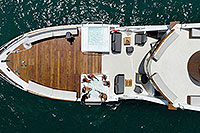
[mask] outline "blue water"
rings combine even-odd
[[[95,106],[90,108],[82,106],[78,103],[63,102],[40,97],[22,91],[10,85],[4,81],[0,81],[0,132],[146,132],[200,132],[200,113],[186,110],[168,111],[167,107],[143,101],[123,101],[119,103],[113,103],[101,106]],[[160,0],[108,0],[106,1],[98,0],[78,1],[72,0],[0,0],[0,44],[2,45],[15,37],[28,31],[44,27],[51,26],[69,24],[79,24],[85,21],[100,21],[104,23],[127,25],[161,24],[169,24],[170,21],[178,20],[182,23],[191,22],[200,22],[200,12],[199,10],[200,4],[199,0],[181,0],[183,1],[173,0],[168,1]]]

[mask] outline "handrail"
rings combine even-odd
[[[0,55],[2,53],[4,49],[5,49],[11,45],[15,42],[22,38],[24,36],[22,35],[19,36],[15,38],[9,42],[4,44],[0,47]]]
[[[15,86],[20,88],[21,89],[25,90],[22,86],[16,83],[8,77],[5,73],[0,70],[0,78],[1,78],[11,84]]]
[[[175,30],[174,29],[169,32],[171,33],[168,33],[166,37],[160,41],[160,42],[157,46],[153,53],[154,55],[155,53],[160,47],[163,43]]]
[[[44,28],[31,31],[25,34],[28,35],[35,34],[36,33],[44,31],[48,31],[49,29],[49,31],[57,29],[66,28],[70,28],[74,27],[74,28],[79,26],[77,25],[70,25],[66,26],[62,25],[64,26],[60,26],[50,27]]]
[[[169,36],[170,35],[176,30],[173,30],[175,29],[171,30],[169,34],[167,34],[167,36],[161,40],[159,44],[158,44],[154,50],[147,59],[146,68],[147,76],[149,79],[158,90],[162,95],[165,99],[171,103],[174,103],[170,100],[168,99],[170,98],[166,98],[168,97],[164,95],[164,94],[158,86],[154,81],[151,76],[149,72],[149,66],[148,68],[151,59],[152,57],[155,53],[160,47],[163,43]]]
[[[28,37],[33,34],[39,33],[45,31],[52,31],[58,29],[66,28],[75,27],[73,26],[60,26],[58,27],[50,27],[36,30],[32,31],[29,32],[19,36],[13,39],[9,42],[4,44],[0,47],[0,54],[7,48],[13,44],[15,42],[19,40],[24,37]]]

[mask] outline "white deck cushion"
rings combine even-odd
[[[166,50],[172,43],[173,42],[176,40],[179,35],[174,31],[171,35],[170,34],[168,38],[165,39],[167,40],[164,40],[163,44],[161,44],[160,48],[156,51],[154,55],[154,59],[159,60],[163,54]]]
[[[192,105],[196,106],[200,106],[200,96],[190,96],[188,97],[189,99],[189,104]]]
[[[38,32],[36,33],[32,33],[32,34],[28,36],[28,42],[31,43],[45,39],[53,37],[53,32],[52,34],[51,30],[47,30],[45,31]]]
[[[192,37],[200,37],[200,29],[192,29]]]
[[[76,28],[61,28],[57,29],[53,29],[52,31],[53,35],[53,37],[56,37],[65,36],[67,32],[73,33],[71,34],[74,35],[78,35],[78,29]]]
[[[174,102],[177,98],[177,97],[167,86],[163,81],[159,75],[158,73],[154,75],[153,78],[154,81],[165,96],[172,102]]]
[[[36,93],[46,96],[51,96],[52,92],[52,89],[41,85],[31,81],[29,81],[29,84],[28,89]]]
[[[37,94],[38,94],[52,98],[63,100],[65,100],[76,101],[77,97],[76,99],[77,92],[66,91],[62,90],[58,90],[47,87],[36,83],[31,81],[27,82],[29,83],[28,90],[29,90]]]
[[[55,98],[63,98],[63,91],[61,90],[53,90],[52,93],[52,97]]]
[[[32,33],[29,35],[28,36],[28,42],[31,43],[45,39],[53,37],[56,37],[65,36],[67,32],[71,32],[73,36],[74,35],[78,35],[78,30],[75,26],[75,28],[65,28],[61,27],[63,28],[51,29],[52,30],[37,31],[36,33]]]

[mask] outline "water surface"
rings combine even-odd
[[[0,132],[34,132],[38,131],[43,132],[62,132],[66,131],[71,132],[125,132],[199,132],[200,128],[199,124],[200,118],[200,113],[186,110],[168,111],[166,106],[159,105],[142,101],[123,101],[119,103],[113,103],[105,105],[88,108],[77,103],[63,102],[40,97],[22,91],[10,85],[4,81],[0,81]],[[89,0],[87,1],[79,0],[0,0],[0,45],[2,45],[11,39],[19,35],[35,29],[51,26],[71,24],[79,24],[86,21],[93,21],[112,24],[129,25],[162,24],[169,24],[170,21],[178,20],[182,23],[195,22],[200,22],[200,12],[199,10],[200,4],[199,0],[184,0],[180,1],[176,0],[165,1],[161,0],[109,0],[105,1],[99,0]]]

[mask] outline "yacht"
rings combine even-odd
[[[107,24],[97,24],[87,23],[75,25],[66,25],[44,28],[28,32],[15,38],[2,46],[0,49],[0,74],[3,79],[20,89],[36,95],[52,99],[75,102],[79,102],[85,105],[99,105],[111,102],[116,102],[122,100],[143,100],[167,106],[169,110],[178,110],[176,108],[200,111],[200,23],[181,24],[178,20],[167,25],[128,26],[123,26]]]

